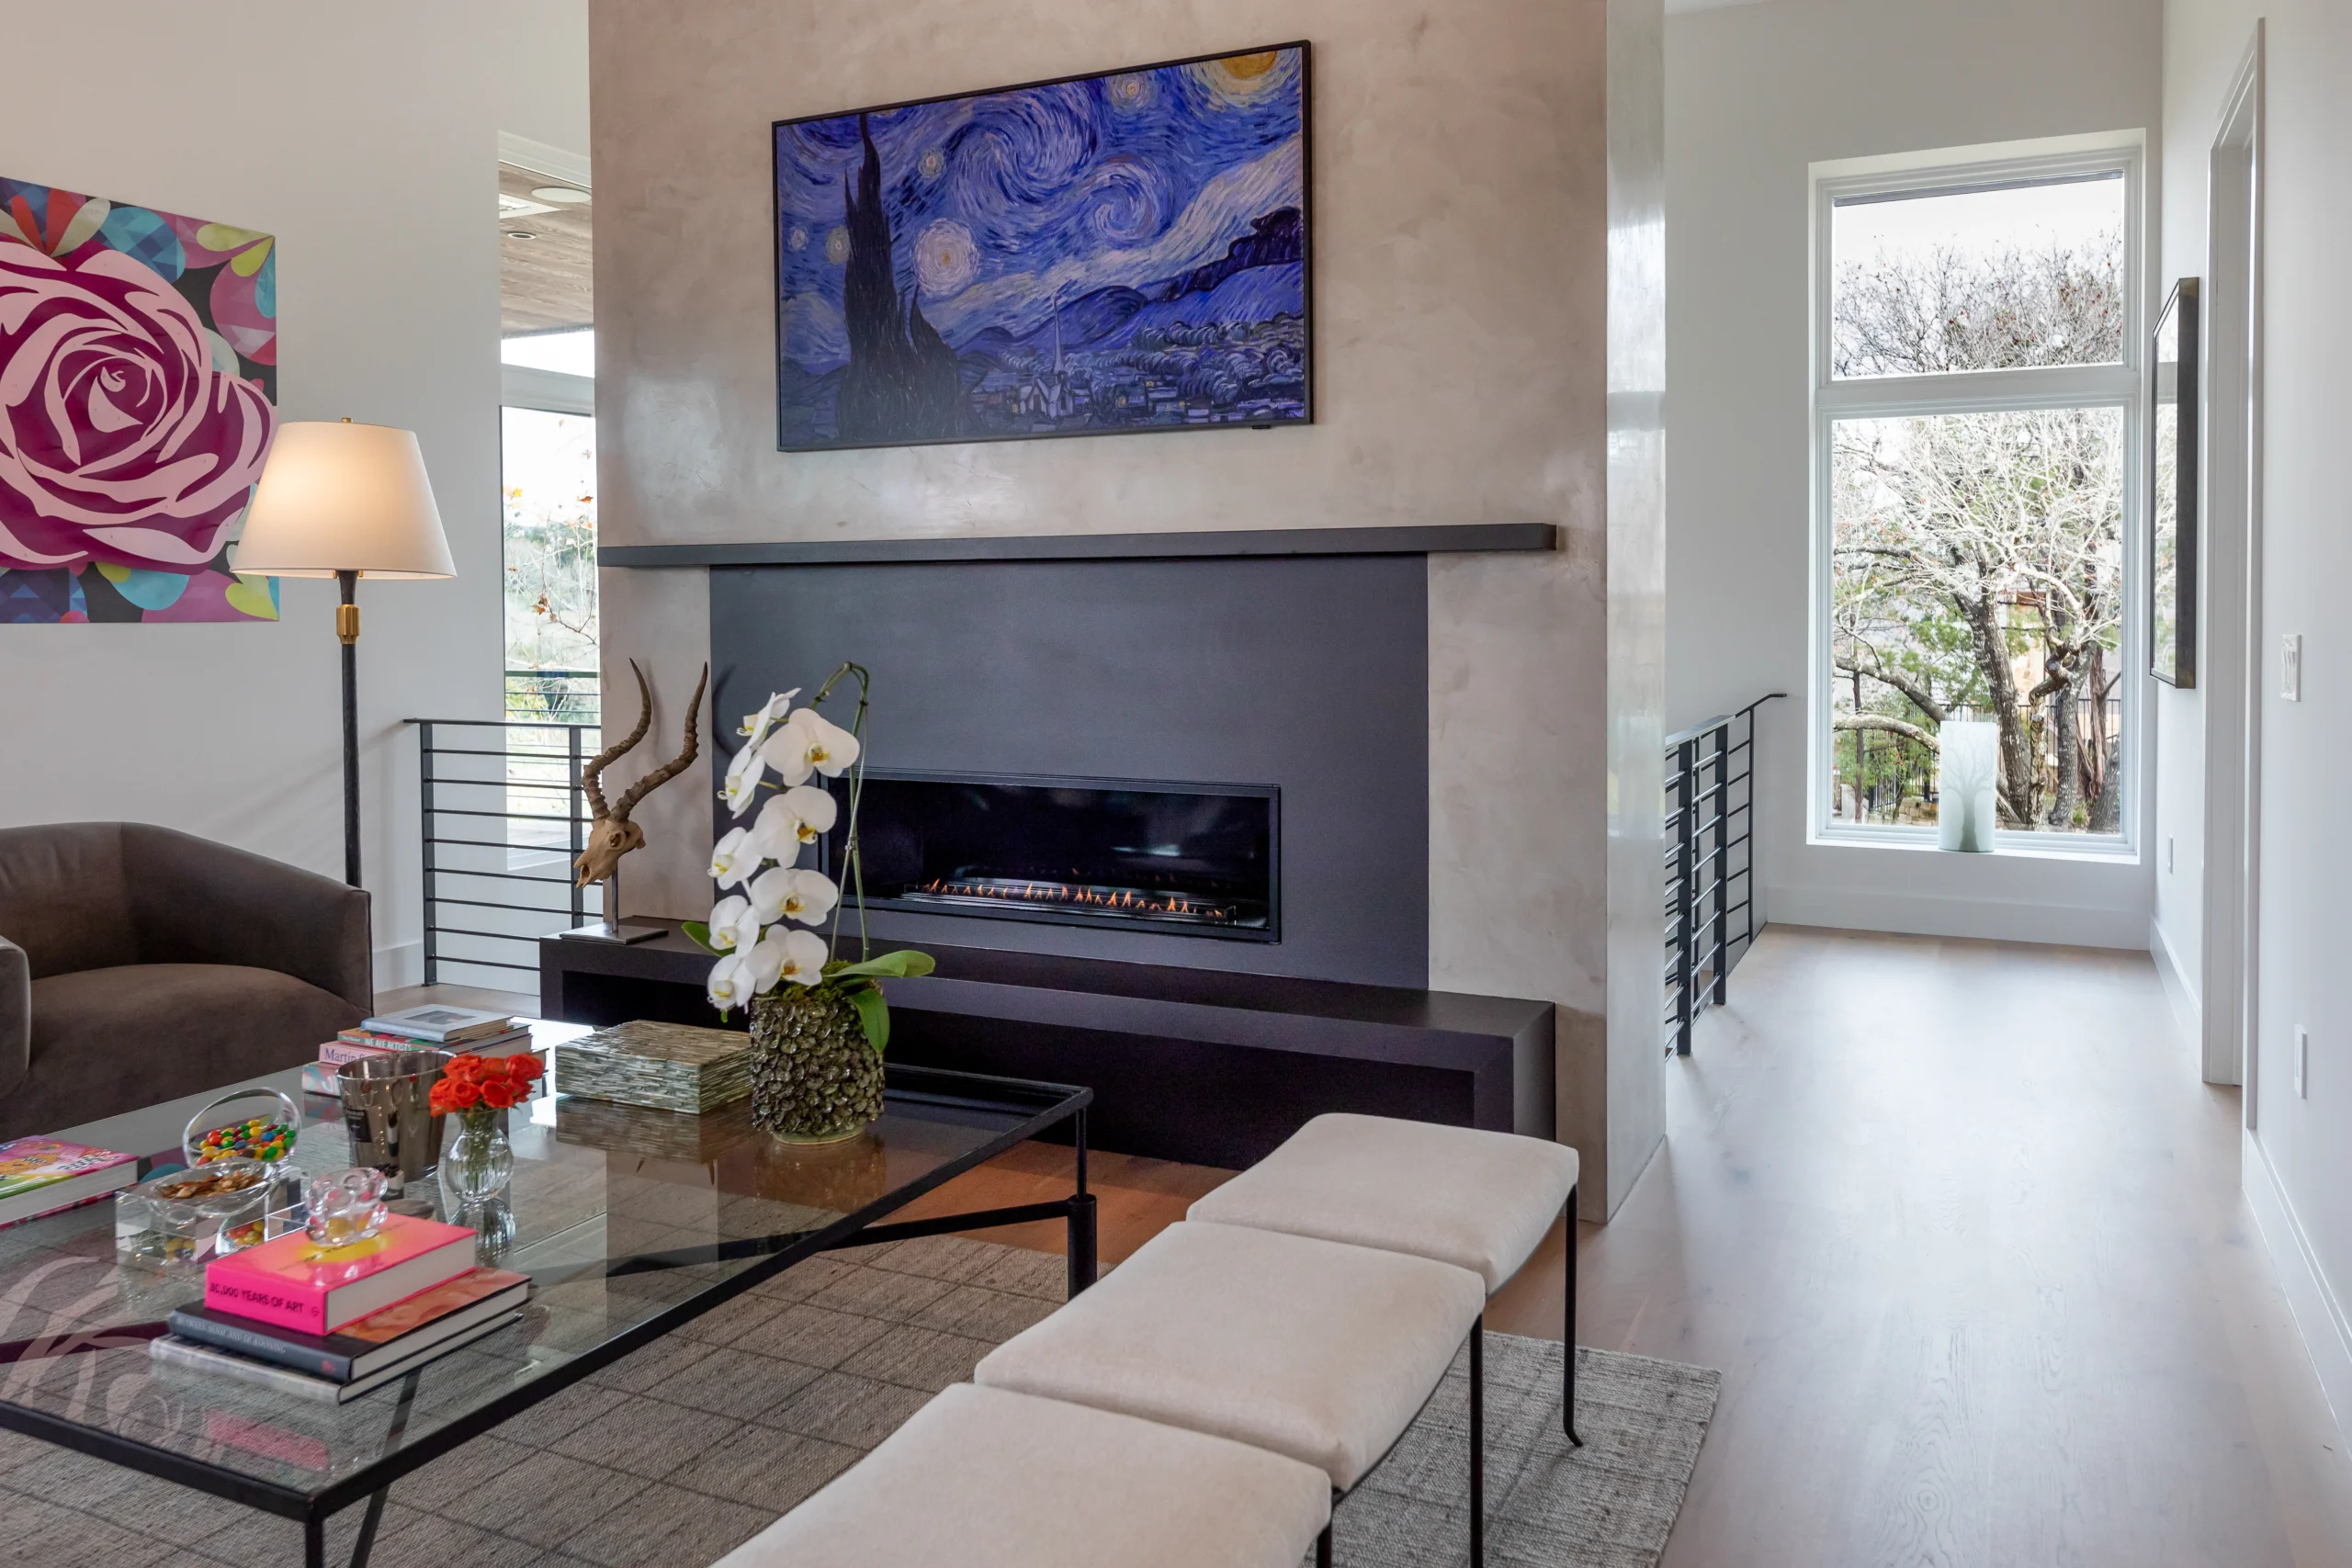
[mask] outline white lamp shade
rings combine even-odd
[[[456,575],[416,436],[408,430],[355,423],[293,422],[277,428],[231,564],[238,573],[277,577],[330,577],[345,570],[377,578],[431,579]]]

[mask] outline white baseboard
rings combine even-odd
[[[1781,886],[1767,889],[1772,922],[1838,929],[2144,951],[2148,945],[2147,918],[2143,910],[2117,909],[2044,903],[1999,901],[1871,890]]]
[[[2191,986],[2166,933],[2153,915],[2149,921],[2147,946],[2159,974],[2174,1019],[2191,1055],[2201,1062],[2202,1038],[2201,1002],[2198,988]]]
[[[2242,1185],[2338,1429],[2339,1446],[2352,1424],[2352,1320],[2331,1287],[2256,1135],[2249,1130],[2243,1134]]]
[[[423,942],[418,940],[376,949],[372,953],[374,987],[378,993],[423,985]]]

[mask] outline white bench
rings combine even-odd
[[[1576,1150],[1546,1140],[1481,1130],[1347,1113],[1317,1115],[1272,1154],[1191,1205],[1188,1219],[1276,1231],[1403,1253],[1453,1264],[1479,1274],[1490,1296],[1523,1267],[1558,1216],[1566,1213],[1564,1337],[1563,1428],[1574,1445],[1582,1446],[1574,1427],[1577,1261],[1574,1206],[1579,1167]],[[1474,1378],[1483,1373],[1483,1357],[1474,1346]]]
[[[1385,1457],[1433,1394],[1466,1337],[1474,1342],[1487,1295],[1479,1276],[1459,1267],[1407,1255],[1271,1231],[1186,1221],[1166,1228],[1087,1292],[987,1355],[974,1371],[978,1384],[1091,1406],[1239,1441],[1315,1466],[1342,1496]],[[1483,1515],[1483,1445],[1477,1438],[1480,1393],[1474,1381],[1470,1500],[1474,1522]],[[1330,1559],[1328,1529],[1317,1541],[1318,1562]]]
[[[1318,1116],[1262,1162],[1211,1193],[1095,1286],[983,1359],[971,1386],[950,1388],[856,1466],[718,1564],[725,1568],[1053,1568],[1112,1562],[1123,1568],[1294,1568],[1309,1540],[1329,1568],[1331,1507],[1379,1464],[1432,1397],[1465,1337],[1471,1348],[1469,1505],[1472,1564],[1483,1563],[1483,1312],[1487,1297],[1523,1266],[1565,1206],[1573,1220],[1577,1154],[1543,1140],[1367,1116]],[[1576,1248],[1572,1224],[1566,1245],[1567,1322],[1562,1424],[1574,1443]]]
[[[1295,1568],[1329,1521],[1330,1494],[1324,1472],[1258,1448],[1080,1405],[966,1384],[946,1389],[853,1468],[722,1560],[717,1568]]]

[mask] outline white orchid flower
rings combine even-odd
[[[809,931],[777,930],[760,941],[742,960],[754,992],[764,995],[783,980],[811,987],[821,979],[828,953],[823,941]]]
[[[772,695],[757,712],[745,716],[741,730],[747,739],[729,762],[720,794],[733,815],[741,817],[753,802],[765,767],[761,751],[771,731],[785,718],[790,699],[797,694],[798,689]]]
[[[707,921],[708,941],[711,946],[723,952],[741,949],[743,945],[737,933],[743,918],[752,908],[751,899],[737,894],[721,899],[714,907]],[[758,940],[755,929],[752,941]]]
[[[767,924],[786,919],[811,926],[822,924],[840,897],[832,881],[814,870],[775,867],[761,874],[748,887],[753,907]]]
[[[774,980],[786,980],[803,987],[813,987],[820,981],[828,953],[823,940],[808,931],[779,931],[772,933],[760,943],[761,953],[775,952],[776,967]],[[767,972],[763,965],[758,971],[763,977]]]
[[[717,961],[707,982],[707,996],[712,1004],[723,1016],[734,1006],[748,1001],[752,992],[751,972],[741,954],[729,953]]]
[[[811,707],[793,711],[785,724],[768,738],[762,754],[787,785],[800,785],[814,773],[829,777],[838,777],[855,761],[861,746],[854,734],[830,722]]]
[[[763,917],[756,905],[746,899],[743,908],[735,913],[729,928],[732,949],[738,953],[748,953],[760,940],[764,929],[774,921]]]
[[[761,863],[750,852],[751,831],[742,826],[729,829],[714,845],[709,869],[710,877],[718,887],[725,888],[746,880]]]
[[[791,699],[797,695],[799,689],[796,688],[784,693],[772,694],[758,711],[744,717],[739,732],[747,738],[747,749],[757,750],[774,726],[785,720]]]
[[[761,856],[788,867],[797,861],[802,847],[815,842],[834,826],[838,812],[836,802],[827,790],[805,784],[787,789],[763,805],[752,838]]]

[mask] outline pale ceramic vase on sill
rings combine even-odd
[[[1998,725],[1993,722],[1951,720],[1939,727],[1938,829],[1939,849],[1962,852],[1992,852],[1995,848],[1996,810],[1995,791],[1997,771]]]

